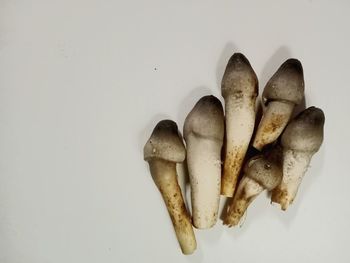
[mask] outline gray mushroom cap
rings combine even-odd
[[[304,96],[304,81],[303,70],[302,65],[300,61],[296,59],[289,59],[284,62],[271,78],[266,85],[262,94],[263,102],[266,105],[268,101],[275,100],[284,100],[295,104],[299,104],[302,100]]]
[[[152,159],[160,159],[176,163],[183,162],[185,158],[186,154],[185,147],[181,138],[179,134],[177,125],[174,121],[168,120],[162,120],[157,124],[152,133],[149,139],[144,147],[144,160],[149,161]]]
[[[199,100],[191,111],[186,118],[184,126],[184,135],[185,141],[191,132],[192,133],[197,136],[215,139],[223,142],[224,132],[224,117],[222,105],[219,99],[214,96],[204,96]]]
[[[256,181],[266,189],[270,191],[275,188],[279,184],[282,179],[282,170],[280,165],[272,160],[268,159],[261,155],[259,155],[250,159],[247,163],[244,169],[245,175],[246,176]]]
[[[225,98],[229,95],[233,95],[240,96],[244,95],[251,96],[257,96],[258,92],[258,80],[256,75],[247,58],[243,54],[239,53],[234,53],[229,60],[225,71],[223,77],[221,85],[222,96]]]
[[[281,139],[281,143],[284,149],[289,149],[307,152],[316,152],[320,147],[323,141],[323,130],[325,119],[324,113],[321,109],[314,107],[309,107],[298,115],[287,127],[284,132]]]

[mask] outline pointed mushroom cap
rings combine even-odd
[[[216,140],[223,141],[224,131],[224,117],[222,105],[219,99],[214,96],[204,96],[199,100],[191,111],[186,118],[184,126],[184,136],[185,140],[191,132],[197,136],[207,138],[212,138]]]
[[[179,135],[178,128],[175,122],[170,120],[162,120],[157,124],[152,133],[149,139],[144,147],[144,160],[148,161],[154,158],[158,159],[162,159],[167,161],[179,163],[184,161],[186,154],[185,148],[182,140]]]
[[[323,130],[325,119],[324,113],[321,109],[314,107],[309,107],[298,115],[287,127],[282,136],[281,141],[283,148],[301,151],[310,152],[316,152],[320,147],[322,143],[323,139]]]
[[[257,182],[269,191],[275,188],[280,182],[282,178],[282,170],[280,165],[271,160],[269,160],[261,155],[254,157],[248,161],[244,169],[245,175],[246,176],[256,181]]]
[[[262,95],[263,99],[263,103],[266,105],[270,100],[284,100],[295,104],[299,104],[302,100],[304,96],[304,81],[303,70],[302,65],[300,61],[296,59],[287,59],[269,80],[265,87]]]
[[[243,95],[254,96],[256,97],[258,93],[258,80],[256,75],[247,58],[243,54],[239,53],[234,53],[229,60],[225,71],[223,77],[221,85],[222,96],[225,98],[229,95],[235,95],[239,96],[239,97]]]

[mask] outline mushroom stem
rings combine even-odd
[[[278,139],[279,136],[282,132],[288,123],[288,122],[291,117],[295,105],[287,101],[270,101],[259,124],[253,144],[253,147],[260,151],[264,146]]]
[[[187,144],[187,160],[191,186],[192,213],[193,223],[196,228],[203,229],[212,227],[216,223],[218,214],[220,195],[221,171],[221,151],[222,143],[212,139],[197,138],[194,134],[190,134],[186,140]]]
[[[154,159],[149,161],[150,170],[153,178],[158,188],[161,193],[172,221],[178,241],[182,250],[183,254],[192,254],[196,247],[196,242],[190,218],[187,212],[181,192],[177,179],[176,167],[176,163],[163,160],[159,159]]]
[[[293,203],[294,199],[296,195],[300,184],[309,166],[311,160],[312,154],[309,152],[296,152],[292,150],[285,150],[283,154],[285,162],[283,166],[283,177],[280,185],[275,188],[272,192],[271,199],[272,202],[281,204],[281,210],[287,210],[288,206]]]
[[[224,224],[230,227],[237,225],[240,221],[245,212],[250,204],[265,188],[257,182],[252,179],[248,177],[244,177],[240,183],[238,187],[231,205],[228,209],[226,217],[224,220]]]
[[[224,162],[223,174],[221,188],[221,194],[229,197],[233,196],[244,158],[249,145],[249,142],[253,133],[255,120],[255,107],[252,98],[243,96],[239,99],[234,97],[225,99],[226,119],[226,154]]]

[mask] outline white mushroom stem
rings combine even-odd
[[[250,140],[254,130],[255,118],[255,105],[250,97],[243,96],[239,99],[233,96],[225,98],[226,126],[226,152],[224,164],[224,168],[221,189],[221,193],[226,196],[231,197],[233,196],[238,177],[243,163],[244,158],[248,148]]]
[[[171,162],[159,159],[152,159],[149,163],[151,173],[158,188],[161,193],[165,203],[175,230],[175,232],[183,254],[192,254],[196,248],[196,241],[193,230],[190,217],[188,215],[177,179],[176,168],[176,163]]]
[[[291,150],[286,150],[283,154],[285,161],[283,167],[283,177],[280,185],[276,187],[273,191],[272,196],[272,201],[280,204],[282,210],[287,210],[289,204],[292,204],[296,195],[301,182],[309,166],[313,153],[307,152],[299,152]]]
[[[244,177],[240,183],[238,187],[231,205],[228,209],[226,217],[224,221],[224,224],[230,227],[237,225],[246,211],[251,202],[265,189],[264,187],[254,180],[248,177]]]
[[[190,134],[186,140],[187,144],[187,160],[191,185],[192,217],[194,226],[201,229],[210,228],[216,223],[218,214],[220,196],[221,174],[221,153],[222,141],[220,142],[211,139],[207,139]]]
[[[295,106],[293,103],[286,101],[273,101],[269,102],[262,118],[259,124],[253,144],[253,147],[260,150],[266,145],[277,140],[280,135],[283,131],[292,115]]]

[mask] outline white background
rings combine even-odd
[[[59,1],[38,1],[1,0],[0,5],[0,263],[181,262],[350,262],[350,216],[349,135],[350,19],[350,1],[276,1],[166,1],[162,0],[134,1],[63,0]],[[259,78],[261,92],[268,79],[285,59],[296,56],[303,63],[306,87],[306,104],[321,107],[326,114],[325,141],[320,151],[315,155],[294,204],[286,213],[271,204],[264,193],[249,208],[245,222],[241,228],[228,229],[219,222],[212,230],[195,231],[199,249],[191,256],[182,256],[161,196],[150,177],[147,163],[143,161],[143,146],[156,123],[165,117],[177,121],[181,131],[185,116],[200,97],[209,94],[220,96],[220,82],[227,61],[234,51],[247,55]]]

